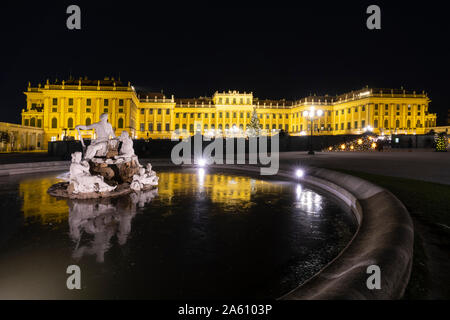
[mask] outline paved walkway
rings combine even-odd
[[[309,165],[334,169],[341,169],[357,171],[375,174],[400,177],[446,184],[450,184],[450,152],[428,152],[415,151],[411,152],[317,152],[313,157],[304,152],[286,152],[280,153],[280,164],[288,163]]]

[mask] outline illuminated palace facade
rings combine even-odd
[[[184,135],[191,135],[197,132],[212,136],[244,136],[254,110],[257,114],[264,133],[271,135],[283,130],[292,135],[302,135],[309,134],[311,120],[302,114],[313,107],[323,112],[322,116],[313,118],[313,134],[321,135],[359,134],[369,130],[377,134],[424,134],[436,125],[436,114],[428,112],[430,100],[425,93],[409,92],[402,89],[382,89],[366,88],[337,96],[312,96],[293,101],[259,99],[251,93],[235,91],[215,92],[212,97],[202,97],[193,99],[168,97],[161,93],[148,93],[136,91],[130,83],[126,84],[112,78],[101,80],[78,79],[51,83],[47,80],[46,85],[33,87],[29,84],[26,93],[26,109],[22,109],[22,125],[43,130],[43,146],[47,146],[47,141],[61,140],[68,136],[79,140],[78,134],[74,127],[79,124],[87,125],[98,121],[101,113],[108,113],[110,122],[118,135],[125,129],[136,139],[144,138],[163,139],[171,138],[173,133]],[[93,137],[94,132],[83,132],[83,138]]]

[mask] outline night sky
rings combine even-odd
[[[20,111],[25,105],[24,91],[29,80],[34,86],[48,78],[52,81],[81,76],[96,79],[111,76],[130,82],[138,89],[158,91],[163,90],[167,96],[186,97],[210,96],[217,90],[253,91],[255,97],[275,99],[296,99],[312,94],[339,94],[364,87],[401,88],[427,92],[432,100],[430,111],[438,113],[438,124],[445,124],[448,104],[449,52],[449,23],[442,2],[423,2],[391,1],[387,3],[376,1],[314,1],[312,5],[299,1],[285,3],[281,1],[235,2],[147,1],[143,2],[127,1],[94,2],[66,1],[29,3],[24,1],[2,2],[0,21],[1,46],[0,53],[0,105],[2,109],[0,121],[20,123]],[[82,15],[82,30],[67,30],[66,25],[66,8],[71,4],[80,5]],[[382,29],[373,31],[366,28],[366,7],[374,3],[381,7]]]

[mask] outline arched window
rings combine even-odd
[[[68,128],[73,128],[73,118],[68,118],[68,126],[67,124]]]
[[[226,124],[225,127],[225,129],[229,129],[229,124]]]
[[[29,126],[29,119],[25,119],[24,124],[25,126]]]
[[[411,120],[407,120],[407,127],[408,129],[411,128]]]
[[[400,126],[400,121],[398,120],[396,120],[396,128],[399,128]]]
[[[389,122],[390,121],[386,120],[384,122],[384,128],[387,128],[385,129],[389,128]]]
[[[86,122],[85,120],[86,126],[92,125],[91,124],[91,118],[86,118]]]
[[[53,118],[52,119],[51,124],[52,128],[57,128],[57,118],[55,117]]]
[[[421,123],[420,120],[417,120],[417,122],[416,127],[419,128],[421,127]]]
[[[31,118],[30,122],[30,126],[34,126],[33,127],[36,125],[36,121],[34,117],[32,118]]]
[[[124,122],[123,118],[119,118],[118,121],[118,128],[123,128],[124,126]]]

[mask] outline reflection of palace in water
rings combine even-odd
[[[54,184],[61,181],[56,178],[46,178],[38,177],[36,178],[26,179],[20,183],[19,190],[20,196],[23,200],[22,209],[25,219],[39,219],[42,224],[53,223],[59,223],[67,220],[68,214],[68,206],[66,200],[58,200],[57,198],[50,196],[47,192],[48,188]]]
[[[242,176],[235,176],[220,174],[208,174],[206,169],[197,169],[197,173],[169,172],[165,172],[159,173],[159,191],[158,196],[163,200],[170,202],[171,198],[177,194],[192,194],[200,189],[210,197],[211,201],[221,203],[241,201],[250,201],[252,193],[257,191],[268,192],[277,192],[281,190],[282,186],[278,184]]]

